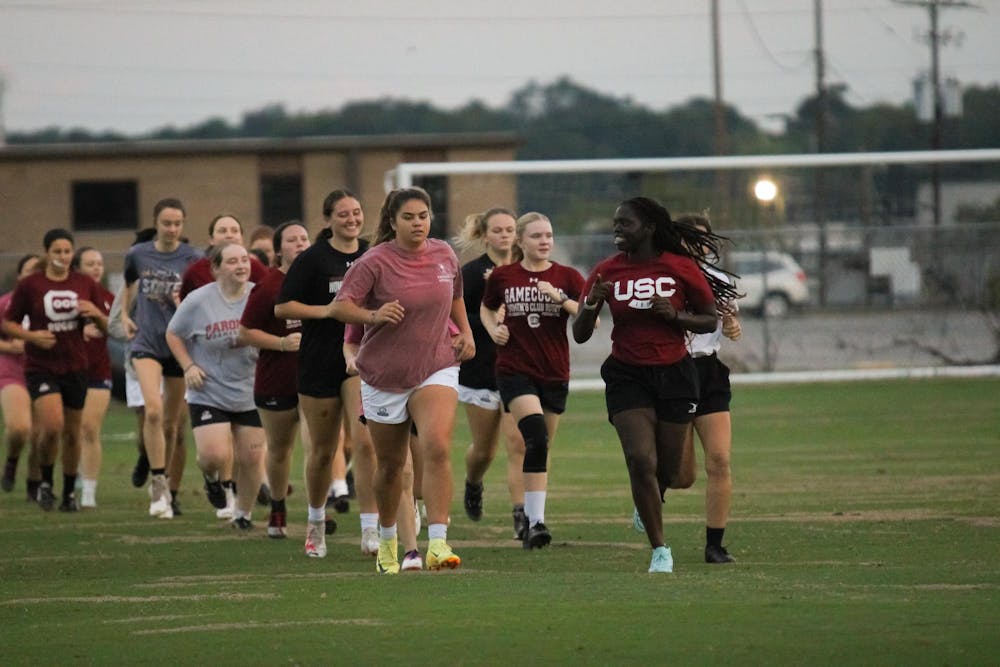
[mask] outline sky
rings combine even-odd
[[[336,109],[351,101],[393,98],[425,101],[447,110],[477,99],[497,108],[527,82],[549,83],[564,75],[589,88],[659,110],[713,94],[709,0],[432,0],[423,4],[405,0],[127,0],[0,0],[0,74],[4,81],[0,119],[8,131],[28,131],[50,126],[139,134],[166,126],[186,127],[215,116],[236,124],[244,112],[279,102],[290,112]],[[815,89],[814,0],[719,0],[721,19],[722,88],[726,101],[766,128],[779,129],[782,118]],[[912,101],[912,78],[929,69],[928,10],[885,0],[822,0],[827,83],[847,85],[847,100],[854,106]],[[1000,75],[1000,0],[976,0],[977,7],[942,9],[939,29],[948,36],[940,51],[942,77],[955,77],[964,85],[997,85]]]

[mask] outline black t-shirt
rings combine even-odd
[[[313,306],[329,304],[340,289],[344,276],[349,268],[368,248],[368,241],[360,240],[358,252],[346,254],[334,249],[327,240],[321,240],[301,253],[290,266],[276,302],[278,304],[294,301]],[[319,319],[307,319],[302,321],[302,338],[299,351],[299,378],[313,373],[342,372],[345,364],[343,353],[344,323],[332,318]]]
[[[486,282],[485,273],[495,268],[494,262],[485,253],[476,259],[469,262],[462,267],[464,303],[476,346],[476,353],[475,357],[462,363],[459,374],[459,383],[468,388],[497,390],[495,375],[495,368],[496,349],[495,344],[483,326],[480,316],[480,310]]]

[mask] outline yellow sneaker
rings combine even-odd
[[[400,570],[397,554],[397,538],[390,539],[381,539],[379,545],[376,563],[376,571],[380,574],[398,574]]]
[[[443,568],[454,569],[458,568],[461,563],[460,557],[453,552],[450,546],[446,543],[444,539],[432,539],[429,543],[426,560],[426,565],[429,570],[439,570]]]

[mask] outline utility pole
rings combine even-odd
[[[931,50],[931,91],[933,103],[933,117],[931,135],[931,149],[940,150],[943,144],[943,102],[940,84],[939,61],[939,48],[941,40],[941,34],[938,27],[939,9],[948,8],[980,8],[979,6],[964,0],[894,0],[898,4],[925,8],[929,11],[930,27],[928,38]],[[939,226],[941,222],[941,201],[939,164],[932,164],[932,205],[934,226]]]
[[[711,20],[713,57],[714,125],[714,151],[716,156],[722,156],[728,154],[728,137],[723,96],[722,91],[720,26],[718,0],[711,0]],[[720,169],[715,172],[715,199],[720,214],[718,222],[728,224],[729,201],[730,193],[728,171]]]
[[[825,62],[824,57],[822,0],[814,0],[815,48],[816,94],[815,117],[816,153],[824,153],[826,149],[826,129],[827,103],[825,81]],[[825,197],[825,176],[823,168],[816,168],[814,174],[814,211],[819,234],[818,264],[819,282],[818,286],[819,306],[826,306],[827,266],[827,251]]]

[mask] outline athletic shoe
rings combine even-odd
[[[47,512],[52,510],[55,505],[55,497],[50,484],[46,482],[42,482],[39,486],[36,497],[38,503],[42,510]]]
[[[155,475],[148,486],[150,499],[149,514],[152,517],[167,519],[173,518],[171,504],[171,496],[166,478],[162,475]]]
[[[376,562],[376,571],[380,574],[398,574],[400,570],[397,554],[398,550],[397,541],[396,537],[391,539],[381,539],[378,546]]]
[[[648,572],[651,573],[673,573],[673,562],[671,550],[668,547],[662,546],[653,550],[652,557]]]
[[[324,558],[327,554],[323,522],[319,521],[308,521],[305,545],[305,552],[307,556],[315,558]]]
[[[477,522],[481,520],[483,513],[483,496],[484,486],[482,483],[472,484],[467,479],[465,483],[464,504],[464,508],[467,515],[470,520]]]
[[[212,480],[203,472],[204,486],[206,496],[212,506],[218,509],[224,509],[227,505],[227,499],[226,490],[219,479]]]
[[[262,483],[259,489],[257,496],[257,501],[258,505],[266,507],[270,505],[271,501],[271,495],[269,487],[266,483]]]
[[[426,561],[428,569],[433,570],[439,570],[443,568],[454,569],[458,568],[461,563],[460,557],[453,552],[450,546],[446,543],[444,539],[436,538],[429,541]]]
[[[75,494],[71,494],[70,496],[64,497],[58,508],[59,512],[74,513],[79,511],[76,499]]]
[[[286,516],[285,512],[275,511],[271,511],[268,524],[267,532],[268,538],[279,539],[283,539],[287,537],[286,524]]]
[[[217,509],[216,514],[217,519],[230,520],[234,518],[235,508],[235,493],[231,487],[227,486],[223,486],[226,501],[224,506],[220,509]]]
[[[349,511],[350,504],[348,495],[334,495],[332,494],[328,496],[326,503],[326,507],[334,510],[339,514],[343,514]]]
[[[551,541],[551,535],[544,523],[538,522],[527,529],[522,545],[524,549],[528,550],[537,548],[540,549],[548,545]]]
[[[233,519],[230,524],[233,529],[241,532],[242,533],[247,533],[252,530],[254,526],[249,518],[241,516]]]
[[[712,564],[722,564],[735,562],[735,558],[729,554],[727,550],[723,546],[707,545],[705,548],[705,562]]]
[[[324,535],[331,535],[335,534],[338,526],[336,520],[332,518],[326,518],[324,522]]]
[[[97,507],[96,499],[94,491],[82,490],[79,506],[82,509],[91,509]]]
[[[360,547],[362,555],[373,556],[377,555],[380,547],[380,541],[378,529],[374,527],[362,528]]]
[[[139,455],[131,475],[131,483],[136,488],[141,488],[146,484],[150,470],[149,462],[146,454],[144,452]]]
[[[15,485],[16,477],[17,461],[13,461],[7,460],[5,464],[3,475],[0,479],[0,487],[4,492],[8,492],[12,491]]]
[[[514,531],[514,539],[520,541],[524,540],[528,527],[528,520],[523,505],[515,505],[512,512]]]
[[[645,533],[645,527],[643,522],[638,512],[637,508],[634,508],[632,519],[632,526],[635,531],[639,533]]]
[[[412,550],[405,553],[401,566],[401,571],[418,571],[423,569],[423,562],[419,550]]]
[[[183,515],[179,502],[175,499],[172,499],[170,504],[172,513],[174,517],[178,517]]]

